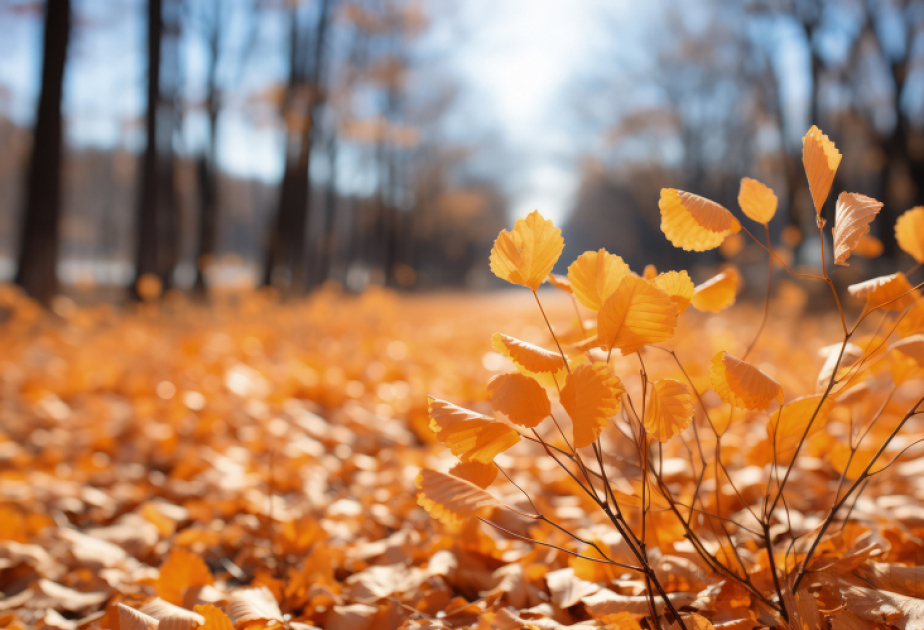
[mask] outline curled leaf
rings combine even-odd
[[[663,379],[658,381],[653,385],[645,412],[644,425],[647,432],[660,442],[666,442],[689,426],[692,421],[694,414],[693,400],[689,388],[683,383],[670,379]]]
[[[739,408],[754,410],[765,410],[774,399],[781,404],[784,400],[782,388],[779,383],[751,364],[722,351],[713,357],[710,375],[713,388],[723,401]]]
[[[773,190],[755,179],[745,177],[741,180],[738,198],[739,205],[746,216],[758,223],[767,224],[774,216],[777,209],[778,200]]]
[[[481,488],[466,480],[425,468],[421,470],[416,480],[418,491],[418,503],[433,517],[447,524],[459,524],[471,516],[486,516],[491,509],[502,506],[496,498]]]
[[[507,374],[497,375],[490,380],[487,386],[494,410],[503,413],[509,417],[512,422],[528,428],[535,427],[551,413],[550,402],[544,388],[534,379],[518,372],[513,372]]]
[[[713,201],[687,192],[674,189],[662,189],[659,204],[661,215],[661,230],[673,245],[688,251],[706,251],[718,247],[726,237],[740,230],[740,223],[728,210]]]
[[[492,343],[497,350],[506,356],[520,368],[531,373],[544,373],[557,374],[565,370],[564,360],[560,354],[500,333],[495,333],[492,337]]]
[[[849,286],[847,291],[851,296],[859,298],[866,298],[866,310],[870,311],[879,307],[889,310],[900,311],[912,305],[920,296],[919,292],[911,285],[903,273],[899,272],[894,274],[879,277],[860,283]]]
[[[269,588],[262,586],[260,587],[238,589],[231,594],[227,609],[229,617],[234,625],[238,627],[242,624],[258,621],[283,621],[283,616],[276,600]]]
[[[551,221],[547,220],[537,211],[533,211],[524,219],[518,219],[512,231],[502,230],[496,240],[490,256],[491,271],[498,277],[511,283],[526,286],[536,291],[552,270],[562,251],[564,243],[560,229],[556,228]]]
[[[624,276],[631,273],[628,265],[617,255],[608,253],[604,248],[597,251],[589,251],[580,255],[568,269],[568,276],[574,295],[581,304],[595,311],[599,311],[602,305],[606,300],[616,290]]]
[[[152,630],[157,628],[159,623],[158,620],[151,616],[129,607],[123,604],[117,604],[119,621],[119,627],[123,630]]]
[[[729,307],[735,303],[740,281],[740,275],[735,268],[731,267],[696,287],[690,302],[698,310],[706,312],[719,312]]]
[[[430,397],[429,402],[430,427],[438,436],[462,462],[478,461],[486,464],[492,462],[495,457],[518,442],[520,438],[519,434],[511,427],[493,419],[444,401]]]
[[[598,314],[597,325],[597,335],[599,342],[609,348],[619,348],[623,355],[631,354],[645,345],[665,341],[673,336],[678,317],[678,306],[667,294],[638,276],[627,275],[623,279],[616,291],[606,300]]]
[[[819,217],[830,190],[834,177],[842,157],[832,142],[814,124],[803,139],[803,162],[809,184],[814,206]]]
[[[581,448],[588,446],[594,442],[610,418],[622,409],[621,396],[625,390],[619,378],[614,375],[608,365],[602,361],[591,364],[582,364],[577,366],[572,373],[568,375],[561,391],[561,403],[573,421],[573,448]]]
[[[869,232],[869,225],[882,208],[883,204],[876,200],[861,194],[842,192],[838,198],[836,206],[836,220],[833,232],[835,264],[846,266],[850,254],[859,244],[861,238]]]

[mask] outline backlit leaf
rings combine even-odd
[[[528,428],[534,427],[551,413],[550,402],[544,388],[534,379],[518,372],[514,372],[506,374],[498,375],[490,380],[487,386],[494,410],[506,414],[512,422]]]
[[[430,427],[438,436],[462,462],[478,461],[486,464],[492,462],[495,457],[521,440],[519,434],[511,427],[493,419],[444,401],[430,397],[429,402]]]
[[[773,218],[777,209],[778,200],[774,192],[769,187],[754,179],[745,177],[741,180],[738,198],[738,202],[744,214],[756,222],[766,224]]]
[[[690,251],[706,251],[718,247],[726,237],[740,230],[740,224],[730,212],[719,204],[694,194],[674,189],[665,188],[661,190],[659,205],[661,213],[661,229],[669,241],[675,246]]]
[[[493,508],[502,506],[500,502],[493,496],[481,488],[470,482],[447,474],[423,468],[416,479],[416,485],[419,490],[417,503],[433,517],[447,524],[458,524],[473,516],[486,516]]]
[[[678,306],[667,294],[643,279],[636,276],[626,275],[615,292],[606,300],[598,314],[597,325],[597,335],[600,343],[609,348],[619,348],[623,355],[631,354],[645,345],[665,341],[673,336],[678,317]]]
[[[775,449],[776,456],[778,461],[788,462],[794,455],[801,439],[808,428],[808,436],[812,436],[822,430],[826,424],[830,413],[836,404],[833,399],[828,398],[822,403],[822,396],[808,396],[793,400],[772,415],[766,426],[768,434]]]
[[[686,271],[668,271],[660,274],[652,280],[653,285],[668,295],[678,306],[678,315],[684,313],[688,308],[695,289],[693,282]]]
[[[765,410],[775,400],[782,405],[784,400],[782,388],[779,383],[751,364],[730,355],[723,351],[713,357],[710,375],[713,388],[722,400],[738,408],[754,410]]]
[[[861,194],[842,192],[838,198],[836,206],[836,220],[833,232],[835,264],[846,266],[851,252],[859,245],[861,237],[869,232],[869,225],[882,208],[883,204],[876,200]]]
[[[628,265],[617,255],[608,253],[605,249],[601,249],[597,252],[593,251],[584,252],[568,269],[568,278],[575,296],[581,304],[595,311],[599,311],[603,303],[616,289],[624,276],[631,273]]]
[[[450,469],[449,474],[453,476],[470,482],[483,489],[488,488],[496,478],[498,471],[497,466],[493,463],[486,464],[476,461],[458,463]]]
[[[700,285],[696,286],[690,303],[698,310],[705,312],[719,312],[729,307],[735,303],[740,281],[740,275],[736,268],[728,268]]]
[[[644,422],[645,430],[656,439],[661,442],[666,442],[689,426],[694,416],[693,398],[687,385],[678,381],[670,379],[663,379],[656,382],[652,387],[645,413]]]
[[[901,249],[910,255],[919,263],[924,263],[924,206],[917,206],[903,213],[895,223],[895,233],[896,239]]]
[[[859,298],[866,298],[866,310],[872,310],[879,307],[888,310],[900,311],[912,305],[920,296],[919,292],[913,288],[903,273],[899,272],[894,274],[879,277],[860,283],[849,286],[847,291],[851,296]]]
[[[492,340],[494,347],[512,361],[520,368],[530,373],[542,373],[559,374],[565,370],[564,360],[560,354],[500,333],[494,333]]]
[[[814,124],[803,139],[803,161],[816,213],[820,216],[822,208],[828,196],[836,172],[842,157],[833,143]]]
[[[549,274],[560,256],[564,244],[560,229],[556,228],[551,221],[547,220],[537,211],[533,211],[524,219],[518,219],[512,231],[505,230],[501,231],[495,242],[490,258],[491,271],[498,277],[511,283],[526,286],[536,291]]]
[[[602,361],[591,364],[582,364],[577,366],[572,373],[568,375],[561,391],[561,403],[573,421],[573,439],[572,446],[579,449],[588,446],[594,442],[611,417],[617,414],[622,409],[621,396],[625,390],[619,378],[614,375],[608,365]]]

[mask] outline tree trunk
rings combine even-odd
[[[160,90],[161,44],[163,30],[162,13],[162,0],[148,0],[148,30],[147,39],[148,53],[147,106],[145,118],[146,138],[146,146],[142,161],[138,212],[136,262],[136,276],[133,291],[134,298],[138,298],[138,279],[147,274],[155,274],[159,271],[158,262],[159,237],[158,232],[158,114]]]
[[[70,0],[48,0],[46,7],[42,78],[36,121],[32,153],[28,174],[23,225],[16,283],[22,286],[28,294],[47,305],[57,291],[57,273],[61,196],[61,171],[63,132],[61,106],[70,27]]]

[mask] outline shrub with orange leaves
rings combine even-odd
[[[675,247],[697,251],[712,250],[742,230],[768,252],[768,290],[762,321],[745,348],[728,333],[710,362],[694,354],[703,342],[687,339],[694,356],[683,362],[684,343],[675,339],[686,305],[714,314],[733,306],[743,280],[733,266],[695,287],[686,271],[634,273],[618,255],[602,250],[584,252],[568,269],[567,281],[549,274],[564,248],[557,229],[535,211],[498,237],[490,260],[497,277],[531,288],[553,347],[541,348],[495,332],[495,344],[521,371],[497,377],[487,385],[497,419],[440,402],[429,409],[433,428],[461,462],[493,463],[522,495],[519,503],[497,499],[489,491],[492,481],[475,485],[467,475],[422,470],[420,504],[434,516],[463,530],[474,517],[506,533],[602,566],[582,579],[616,581],[606,570],[616,567],[638,577],[637,609],[617,591],[604,592],[575,576],[570,585],[593,616],[632,614],[618,628],[644,617],[650,628],[712,628],[720,616],[732,627],[822,628],[866,628],[866,622],[886,622],[850,583],[850,570],[866,560],[826,559],[824,549],[841,536],[832,526],[855,510],[858,495],[877,475],[905,457],[898,434],[923,413],[920,293],[902,272],[850,286],[848,293],[867,302],[851,327],[823,257],[821,275],[795,272],[771,249],[769,223],[776,213],[777,196],[763,183],[744,177],[738,199],[744,216],[764,226],[767,242],[760,242],[726,207],[689,192],[664,188],[660,201],[663,233]],[[826,347],[821,371],[800,380],[793,369],[764,360],[756,364],[747,360],[767,328],[774,262],[796,277],[827,284],[841,323],[841,343]],[[506,451],[524,444],[564,473],[575,500],[585,509],[596,508],[611,528],[612,544],[568,527],[537,485],[506,469],[517,459]],[[735,590],[752,612],[737,622],[715,602],[706,605],[710,615],[686,614],[687,601],[668,591],[674,574],[657,562],[672,553],[692,561],[695,569],[723,579],[715,588]],[[848,266],[851,252],[869,252],[868,233],[883,204],[862,194],[844,192],[838,197],[832,234],[834,264]],[[814,126],[804,137],[803,158],[823,249],[826,221],[822,215],[841,157],[833,142]],[[835,484],[825,501],[827,513],[808,528],[793,523],[793,507],[803,504],[793,488],[821,465]],[[577,334],[553,326],[536,292],[544,276],[574,303]],[[915,207],[895,224],[898,244],[921,263],[923,211]],[[880,599],[924,628],[924,601],[902,608],[892,599]],[[899,342],[890,340],[911,310],[916,324],[902,327]],[[581,306],[596,313],[596,328],[585,326]],[[763,422],[763,436],[739,431]],[[865,332],[874,313],[882,316],[872,332]],[[449,432],[448,412],[462,424]],[[740,359],[727,351],[736,345],[744,351]],[[800,469],[808,457],[822,462]],[[684,449],[690,461],[677,458]]]

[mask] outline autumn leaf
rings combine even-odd
[[[712,361],[710,376],[713,388],[723,401],[739,408],[754,410],[765,410],[775,399],[781,406],[784,400],[782,388],[779,383],[751,364],[730,355],[723,351],[715,355]]]
[[[561,230],[555,227],[551,221],[544,219],[538,211],[533,211],[524,219],[517,219],[513,231],[502,230],[496,240],[490,256],[491,271],[498,277],[511,283],[526,286],[535,291],[548,276],[561,254],[564,242],[561,236]]]
[[[766,426],[769,435],[778,461],[788,462],[794,455],[803,436],[808,431],[807,437],[815,434],[822,430],[826,424],[831,411],[835,406],[835,401],[830,398],[822,400],[823,396],[807,396],[792,401],[772,415]]]
[[[678,317],[678,306],[667,294],[643,279],[635,276],[626,275],[617,289],[604,303],[598,314],[597,323],[597,336],[601,344],[609,348],[619,348],[623,355],[627,355],[638,350],[645,345],[669,340],[673,336]]]
[[[568,279],[572,288],[574,295],[581,304],[595,311],[599,311],[604,302],[612,295],[619,285],[623,277],[632,272],[620,256],[608,253],[605,249],[601,249],[597,252],[589,251],[578,257],[568,270]]]
[[[588,446],[594,442],[611,417],[617,414],[622,409],[621,396],[625,390],[619,378],[614,375],[606,363],[598,362],[591,364],[582,364],[577,366],[572,373],[568,375],[561,391],[561,403],[573,421],[573,448],[581,448]]]
[[[506,356],[529,375],[537,373],[547,373],[557,375],[565,370],[565,364],[561,354],[547,350],[538,346],[495,332],[492,338],[493,347]]]
[[[919,263],[924,263],[924,206],[917,206],[903,213],[895,223],[895,233],[896,239],[901,249],[910,255]]]
[[[200,557],[181,547],[174,547],[160,569],[157,585],[157,593],[160,598],[172,604],[182,606],[184,594],[187,589],[214,584],[214,579],[208,567]]]
[[[858,247],[861,238],[869,232],[869,225],[882,208],[883,204],[869,197],[856,193],[850,193],[842,192],[838,198],[836,206],[836,223],[833,231],[835,264],[846,266],[851,252]]]
[[[477,461],[471,461],[469,462],[461,462],[452,467],[449,472],[450,475],[467,481],[483,489],[487,489],[493,482],[496,478],[498,470],[496,465],[492,462],[487,464]]]
[[[199,627],[202,630],[234,630],[234,626],[228,617],[222,611],[211,604],[200,605],[194,606],[193,610],[205,619],[205,623]]]
[[[879,277],[860,283],[849,286],[848,293],[852,296],[858,298],[866,298],[865,310],[870,311],[879,308],[896,311],[900,311],[912,305],[920,297],[920,293],[911,285],[903,273],[899,272],[894,274]]]
[[[462,462],[476,461],[486,464],[491,463],[497,455],[511,447],[520,440],[519,434],[512,428],[500,422],[477,413],[431,397],[429,401],[430,427],[438,436]]]
[[[670,297],[678,306],[678,315],[683,314],[688,308],[695,289],[693,282],[686,271],[670,271],[659,274],[651,280],[652,284]]]
[[[767,224],[775,215],[777,208],[778,200],[772,189],[754,179],[745,177],[741,180],[738,198],[739,205],[746,216],[758,223]]]
[[[740,275],[736,268],[730,267],[700,285],[696,286],[690,303],[698,310],[705,312],[711,312],[715,313],[724,310],[734,304],[740,283]]]
[[[803,139],[803,162],[817,215],[820,216],[822,208],[828,196],[836,172],[842,157],[832,142],[817,127],[813,125]]]
[[[534,379],[518,372],[513,372],[507,374],[497,375],[490,380],[487,386],[494,410],[506,414],[511,421],[524,427],[531,428],[536,426],[551,413],[550,402],[544,388]]]
[[[740,224],[728,210],[714,202],[694,194],[674,189],[665,188],[661,190],[659,205],[661,213],[661,229],[669,241],[675,246],[688,251],[706,251],[718,247],[726,237],[740,230]]]
[[[474,516],[487,516],[491,509],[502,506],[498,500],[481,488],[468,481],[425,468],[421,470],[416,480],[416,485],[419,490],[418,502],[432,517],[450,525],[457,525]]]
[[[653,384],[645,412],[644,422],[645,430],[657,440],[661,442],[666,442],[689,426],[692,421],[694,414],[693,400],[689,388],[684,384],[678,381],[670,379],[662,379]]]

